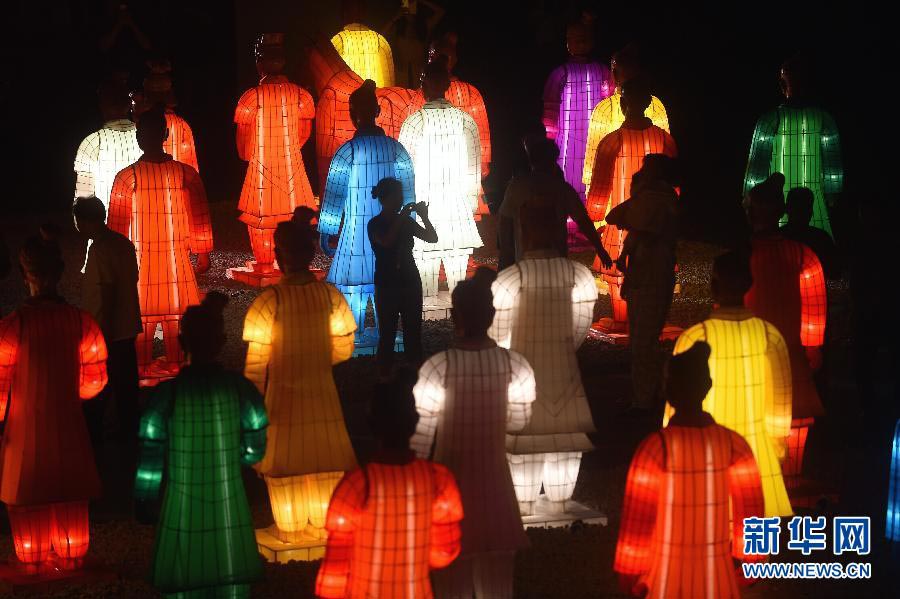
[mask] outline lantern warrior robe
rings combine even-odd
[[[157,386],[139,427],[141,454],[135,481],[135,497],[141,500],[156,500],[164,472],[168,468],[167,483],[158,526],[151,576],[154,586],[166,594],[231,585],[244,585],[261,578],[262,572],[250,511],[241,476],[240,466],[256,464],[265,453],[267,418],[262,398],[250,381],[217,365],[185,366],[174,380],[164,382]]]
[[[834,206],[843,186],[843,172],[839,133],[832,116],[823,109],[789,100],[777,108],[765,113],[757,122],[753,137],[744,183],[745,195],[757,184],[763,181],[773,172],[782,172],[785,177],[785,192],[795,187],[808,187],[814,195],[813,212],[810,224],[832,234],[828,210]]]
[[[889,492],[886,516],[886,537],[890,540],[896,542],[900,541],[900,420],[898,420],[894,433],[892,444],[892,454],[890,471],[889,476]]]
[[[535,374],[523,355],[498,347],[474,351],[451,349],[433,356],[421,367],[414,391],[419,420],[411,445],[419,457],[427,458],[437,437],[433,461],[447,466],[456,478],[467,512],[462,524],[463,539],[462,556],[488,552],[513,551],[527,546],[506,456],[507,433],[517,434],[528,424],[535,395]]]
[[[356,75],[363,79],[373,79],[378,87],[389,87],[394,86],[394,63],[390,45],[382,35],[359,23],[352,23],[345,26],[342,30],[332,37],[331,42],[338,53]]]
[[[791,369],[788,347],[776,326],[754,316],[744,308],[718,308],[706,320],[684,331],[675,343],[674,354],[683,353],[697,341],[706,341],[711,347],[709,369],[713,384],[703,403],[703,408],[722,426],[732,429],[748,441],[757,462],[762,481],[766,517],[792,515],[792,509],[787,495],[779,461],[784,455],[791,422]],[[667,423],[673,409],[667,403],[663,424]]]
[[[382,210],[379,201],[372,197],[371,190],[382,178],[390,177],[398,179],[402,183],[404,204],[415,202],[415,186],[412,159],[400,143],[389,137],[379,128],[358,130],[351,140],[343,144],[334,155],[330,167],[318,223],[318,231],[335,236],[344,220],[338,245],[326,279],[344,293],[356,320],[357,333],[364,331],[367,303],[374,295],[374,255],[368,235],[368,221]]]
[[[199,173],[199,169],[193,135],[191,128],[185,119],[178,115],[171,109],[167,107],[165,114],[168,136],[163,145],[163,150],[172,156],[174,160],[189,165]]]
[[[460,552],[460,522],[463,518],[463,505],[453,476],[444,466],[413,458],[407,464],[396,464],[373,462],[344,476],[331,498],[327,519],[328,540],[325,557],[319,569],[316,584],[316,597],[327,598],[387,597],[395,599],[430,599],[433,595],[429,577],[429,570],[446,567]]]
[[[749,556],[744,553],[743,518],[763,516],[764,504],[760,476],[751,448],[739,434],[715,423],[707,413],[708,423],[699,427],[678,425],[677,415],[666,428],[647,437],[636,450],[628,473],[622,518],[613,570],[622,575],[633,576],[649,588],[648,597],[706,597],[739,599],[732,557],[745,561],[761,561],[765,556]]]
[[[143,152],[137,144],[135,123],[127,119],[119,119],[106,122],[102,128],[86,137],[80,144],[75,157],[74,168],[76,175],[75,198],[94,195],[99,198],[108,210],[112,183],[117,173],[140,158]]]
[[[470,115],[453,106],[446,98],[426,102],[423,108],[409,116],[403,124],[399,139],[412,158],[416,173],[416,199],[429,205],[429,218],[434,224],[438,237],[438,242],[431,245],[416,238],[414,250],[422,279],[424,297],[437,296],[440,265],[442,261],[451,293],[458,281],[465,279],[469,258],[474,248],[481,247],[482,243],[474,218],[481,181],[480,169],[481,159],[478,127]]]
[[[610,95],[612,85],[608,68],[598,63],[570,57],[569,61],[553,70],[546,81],[543,96],[544,107],[542,120],[549,138],[555,141],[560,151],[558,162],[566,180],[578,193],[583,202],[585,198],[585,185],[582,180],[589,127],[593,110],[601,101]]]

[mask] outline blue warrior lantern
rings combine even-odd
[[[343,220],[339,241],[326,281],[336,286],[346,297],[357,323],[357,343],[365,337],[368,342],[377,340],[377,329],[364,330],[367,305],[374,295],[374,257],[367,231],[368,221],[381,211],[380,201],[372,197],[371,190],[382,178],[393,177],[402,183],[404,204],[415,202],[415,191],[413,165],[410,156],[400,143],[384,134],[380,128],[357,130],[352,139],[340,146],[331,161],[321,205],[318,229],[323,238],[323,247],[327,248],[327,236],[336,235]]]
[[[900,421],[899,419],[895,429],[892,447],[892,456],[890,474],[889,496],[888,501],[886,519],[886,535],[888,539],[896,542],[900,542]]]

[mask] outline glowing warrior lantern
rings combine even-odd
[[[776,235],[768,237],[755,237],[752,242],[751,263],[753,284],[745,299],[745,305],[758,317],[774,325],[784,338],[790,357],[792,389],[792,412],[793,420],[786,459],[782,463],[783,472],[789,487],[799,484],[807,435],[815,417],[822,415],[824,410],[814,383],[806,353],[807,348],[818,352],[824,341],[827,311],[826,286],[822,267],[814,252],[802,244]]]
[[[648,587],[647,597],[698,597],[739,598],[732,557],[745,561],[765,559],[744,554],[743,518],[763,516],[764,503],[759,472],[750,447],[740,435],[709,420],[709,424],[701,427],[678,426],[673,422],[665,429],[646,438],[638,448],[632,460],[627,479],[622,520],[614,564],[616,572]]]
[[[454,106],[447,99],[437,99],[425,103],[424,107],[408,117],[401,128],[399,141],[410,153],[416,172],[416,198],[429,204],[429,218],[433,222],[438,235],[438,242],[430,245],[416,238],[414,251],[423,286],[423,293],[426,298],[437,296],[440,266],[442,262],[451,293],[458,281],[465,279],[469,257],[475,248],[483,246],[474,217],[481,185],[480,163],[481,155],[478,127],[472,117]]]
[[[364,329],[367,304],[374,296],[374,256],[368,236],[367,224],[381,209],[378,199],[372,198],[371,190],[383,177],[397,178],[403,186],[404,204],[415,202],[415,188],[412,159],[402,145],[376,128],[358,131],[351,140],[343,144],[334,155],[330,166],[317,227],[322,234],[336,235],[343,223],[337,249],[326,280],[335,285],[346,297],[356,320],[357,333],[361,334]]]
[[[492,287],[496,312],[489,334],[502,347],[514,350],[525,357],[534,370],[536,382],[536,396],[530,421],[522,430],[507,437],[507,450],[517,497],[524,514],[528,513],[538,496],[542,483],[547,497],[561,508],[574,491],[582,453],[594,449],[586,434],[595,430],[583,387],[575,353],[589,330],[597,297],[593,276],[587,267],[563,258],[539,256],[535,253],[526,253],[522,260],[500,272]]]
[[[0,457],[0,500],[7,506],[16,557],[24,564],[39,564],[51,558],[51,551],[64,560],[81,559],[89,546],[88,499],[100,496],[100,482],[80,401],[92,398],[102,390],[107,382],[105,341],[98,325],[87,313],[54,298],[32,298],[0,322],[0,418],[6,417]]]
[[[321,538],[329,499],[343,473],[354,468],[356,463],[332,374],[332,365],[350,359],[353,349],[354,317],[345,299],[337,289],[307,273],[284,275],[278,285],[267,287],[250,306],[244,324],[243,339],[249,343],[244,373],[264,395],[270,421],[266,455],[255,468],[266,480],[278,535],[283,541],[295,541],[304,530]]]
[[[313,100],[308,92],[280,74],[284,66],[283,34],[262,34],[256,45],[256,64],[261,77],[259,85],[246,91],[239,100],[234,119],[237,126],[236,140],[239,157],[249,162],[238,206],[241,221],[247,224],[255,261],[246,268],[230,269],[229,273],[233,278],[258,286],[277,276],[273,271],[274,255],[274,231],[278,222],[290,219],[296,206],[315,207],[315,200],[306,174],[301,148],[310,136],[315,110]]]
[[[791,364],[787,345],[776,326],[754,316],[745,308],[718,308],[709,319],[684,331],[676,342],[674,350],[676,354],[686,351],[697,341],[706,341],[711,347],[709,369],[713,384],[703,403],[703,407],[720,425],[733,430],[747,440],[757,461],[762,482],[766,516],[784,516],[792,514],[779,462],[785,455],[791,420]],[[664,425],[671,414],[671,408],[667,403]]]
[[[143,154],[137,143],[135,123],[127,119],[116,119],[105,122],[102,128],[86,137],[79,146],[75,158],[74,168],[76,175],[75,198],[94,195],[99,198],[108,209],[111,189],[114,178],[119,171],[135,162]]]
[[[189,254],[207,254],[213,249],[213,236],[204,186],[195,169],[174,160],[155,162],[141,159],[119,172],[114,181],[111,194],[108,224],[111,229],[129,237],[136,247],[139,271],[138,291],[144,331],[137,338],[138,362],[146,375],[152,359],[152,343],[157,326],[162,324],[168,371],[176,369],[182,360],[182,352],[177,340],[179,319],[188,305],[199,304],[199,290]]]
[[[593,182],[588,193],[586,205],[589,217],[597,223],[602,222],[607,213],[630,197],[632,176],[642,167],[644,157],[649,154],[664,154],[673,158],[678,154],[674,139],[663,128],[653,125],[645,129],[633,129],[621,127],[603,138],[596,151],[593,169]],[[603,278],[608,283],[613,312],[612,321],[597,328],[608,328],[609,332],[622,330],[627,327],[627,302],[620,296],[624,274],[614,265],[610,268],[602,267]],[[614,225],[607,225],[603,233],[602,245],[614,262],[619,258],[627,233]]]
[[[316,584],[316,596],[322,598],[371,597],[391,597],[397,599],[429,599],[433,596],[429,576],[430,569],[447,567],[460,552],[460,521],[463,517],[463,507],[453,475],[443,466],[419,459],[406,464],[371,463],[362,470],[355,470],[344,476],[334,493],[328,510],[327,523],[328,539],[325,557],[319,569]]]
[[[479,572],[482,582],[492,587],[512,583],[512,561],[516,550],[527,546],[506,456],[506,434],[520,432],[530,420],[532,403],[535,398],[535,374],[525,358],[516,352],[496,347],[477,351],[451,349],[433,356],[421,367],[414,391],[419,420],[411,445],[420,458],[428,458],[436,435],[434,461],[447,466],[456,478],[466,512],[461,531],[465,542],[459,561],[435,577],[460,579],[458,583],[446,581],[451,588],[461,584],[472,594],[473,579],[467,562],[481,561],[485,554],[503,552],[509,564],[490,572]],[[445,581],[436,579],[443,588]]]
[[[249,583],[261,577],[262,571],[250,511],[241,476],[240,465],[251,465],[259,461],[265,452],[267,419],[262,399],[253,384],[238,374],[230,373],[216,365],[186,366],[175,379],[157,386],[139,426],[141,454],[135,481],[135,497],[140,500],[156,500],[167,467],[167,482],[157,532],[151,579],[155,587],[166,594],[203,590],[229,591],[228,597],[249,597]]]
[[[382,35],[359,23],[352,23],[347,25],[330,40],[340,56],[355,73],[364,80],[373,79],[378,87],[390,87],[394,85],[394,64],[390,45]]]
[[[895,542],[900,541],[900,422],[899,420],[895,428],[892,446],[892,454],[889,487],[889,493],[886,520],[886,534],[887,538]]]
[[[134,111],[136,116],[158,104],[164,104],[168,136],[163,145],[164,151],[172,156],[174,160],[189,165],[199,172],[194,140],[191,128],[185,119],[175,113],[176,100],[174,94],[171,76],[171,66],[169,62],[164,60],[150,60],[147,64],[150,71],[144,81],[142,93],[134,93]]]

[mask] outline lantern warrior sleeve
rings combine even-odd
[[[378,58],[379,70],[382,76],[383,81],[380,87],[391,87],[395,85],[394,66],[394,61],[391,48],[385,37],[380,34],[376,33],[378,41]]]
[[[761,517],[765,515],[764,498],[759,470],[751,449],[744,438],[730,430],[732,445],[732,462],[728,470],[729,493],[731,498],[733,531],[732,536],[732,554],[735,558],[746,561],[763,561],[766,556],[749,556],[744,553],[743,524],[745,518],[754,517]]]
[[[507,425],[506,433],[516,433],[525,428],[531,419],[533,403],[536,398],[536,383],[534,371],[523,355],[513,351],[509,351],[511,370],[511,378],[508,390]]]
[[[651,96],[651,103],[645,115],[650,118],[653,124],[662,129],[668,133],[671,133],[667,113],[664,104],[655,96]]]
[[[315,117],[315,103],[310,93],[304,88],[298,86],[299,110],[298,109],[299,126],[299,134],[298,145],[303,146],[310,137],[312,133],[313,121]]]
[[[501,271],[497,278],[492,285],[492,291],[494,300],[495,316],[488,333],[491,338],[500,346],[506,349],[510,349],[512,327],[515,319],[518,301],[518,296],[521,286],[521,274],[519,268],[514,265]]]
[[[753,187],[763,181],[770,174],[770,170],[774,145],[774,139],[777,133],[779,123],[778,110],[773,110],[761,116],[757,123],[753,135],[748,163],[744,180],[743,194],[746,196]]]
[[[673,355],[678,355],[688,350],[698,341],[706,341],[705,328],[701,322],[682,332],[677,339],[673,349]],[[666,401],[663,418],[662,426],[666,427],[671,417],[674,413],[674,408]]]
[[[85,138],[79,146],[75,156],[74,168],[76,175],[75,198],[95,195],[95,181],[94,166],[97,162],[99,157],[99,137],[96,132]]]
[[[79,390],[81,399],[87,400],[96,396],[106,385],[108,381],[106,362],[108,357],[106,343],[99,326],[88,313],[81,311],[82,327],[82,338],[80,348],[80,381]]]
[[[132,218],[136,180],[134,169],[130,166],[117,173],[111,188],[109,209],[108,213],[107,224],[110,229],[130,238],[130,227]]]
[[[253,153],[253,146],[256,142],[254,127],[256,120],[258,106],[257,91],[255,87],[246,91],[239,100],[234,117],[234,121],[237,126],[236,135],[236,145],[239,158],[243,161],[249,161]]]
[[[598,146],[592,172],[592,183],[587,197],[586,206],[590,218],[596,222],[602,221],[605,216],[611,193],[613,189],[613,182],[615,166],[621,143],[621,137],[617,130],[606,136]]]
[[[328,507],[325,526],[328,533],[326,552],[318,572],[315,591],[317,597],[338,599],[346,597],[354,544],[354,535],[366,497],[366,482],[361,470],[356,470],[345,475],[335,489]]]
[[[424,122],[421,112],[416,112],[409,116],[402,124],[398,138],[399,142],[407,152],[414,166],[417,159],[417,154],[419,151],[419,144],[424,134]]]
[[[331,160],[325,185],[318,221],[318,231],[323,234],[334,235],[338,234],[348,192],[353,158],[353,143],[347,142],[340,147]]]
[[[410,442],[411,447],[419,458],[429,459],[439,420],[440,414],[443,409],[446,395],[445,380],[448,356],[446,352],[442,352],[427,360],[420,369],[418,380],[413,390],[419,419],[415,432]]]
[[[253,383],[261,394],[265,395],[267,383],[267,372],[272,350],[273,330],[278,300],[274,286],[262,291],[249,308],[245,319],[242,339],[249,343],[246,358],[244,372],[245,377]]]
[[[662,490],[662,483],[664,475],[664,450],[660,433],[654,433],[645,439],[638,447],[632,460],[627,477],[621,523],[614,561],[614,571],[620,574],[636,576],[645,574],[649,571],[652,560],[652,543],[655,530],[659,496]]]
[[[266,449],[266,431],[269,424],[263,398],[252,382],[245,378],[239,377],[239,390],[241,406],[241,463],[246,466],[251,466],[262,460]]]
[[[332,308],[330,320],[330,328],[332,339],[332,365],[349,360],[352,355],[354,347],[354,335],[356,328],[356,320],[343,294],[333,286],[328,285]]]
[[[570,262],[569,267],[574,269],[575,279],[572,295],[572,310],[573,340],[576,351],[582,345],[587,335],[593,321],[594,308],[598,298],[596,283],[592,274],[588,268],[574,262]]]
[[[14,368],[16,363],[19,343],[20,322],[17,314],[13,314],[0,320],[0,422],[4,421],[12,382]]]
[[[775,326],[765,322],[767,338],[767,363],[768,383],[766,391],[766,429],[769,436],[772,441],[779,459],[783,458],[786,448],[786,440],[790,433],[790,429],[792,413],[792,389],[790,359],[787,346],[782,336]]]
[[[320,94],[316,109],[315,125],[316,135],[316,148],[317,166],[319,173],[319,183],[324,186],[327,180],[330,160],[335,149],[336,122],[335,111],[335,106],[338,101],[334,90],[326,89]]]
[[[823,192],[826,203],[829,208],[833,208],[843,187],[843,171],[839,132],[832,116],[823,111],[822,117],[823,121],[823,130],[821,140],[823,179]]]
[[[467,84],[469,95],[469,105],[468,109],[477,126],[479,134],[481,153],[481,176],[485,177],[489,174],[492,156],[490,127],[485,104],[481,93],[473,86]]]
[[[467,171],[469,179],[468,184],[470,188],[466,191],[470,197],[470,201],[473,213],[478,209],[478,199],[481,189],[481,147],[478,129],[477,125],[472,117],[463,112],[464,118],[464,130],[466,138],[467,160],[468,158]]]
[[[822,265],[813,251],[804,245],[802,258],[803,262],[800,277],[801,313],[801,324],[800,337],[802,345],[806,347],[819,347],[823,345],[827,314],[827,297],[824,273]]]
[[[460,522],[463,517],[463,505],[457,484],[453,476],[447,468],[442,465],[435,463],[431,465],[434,471],[436,491],[432,511],[431,543],[429,555],[429,563],[431,568],[436,569],[444,568],[454,561],[461,551],[461,535]]]
[[[166,112],[166,120],[169,125],[170,137],[167,141],[167,145],[179,139],[181,140],[179,149],[172,152],[173,156],[177,160],[192,167],[195,171],[199,172],[199,168],[196,153],[196,149],[192,130],[187,121],[176,115]],[[176,127],[178,130],[177,134],[175,131]]]
[[[200,177],[195,168],[184,167],[184,184],[190,198],[187,205],[189,224],[191,235],[189,242],[191,251],[196,254],[208,254],[213,248],[213,236],[211,222],[205,189]]]
[[[612,95],[602,101],[593,109],[589,123],[585,159],[582,180],[589,191],[591,183],[597,149],[601,141],[612,131],[612,116],[618,96]]]
[[[134,497],[141,501],[155,500],[158,496],[162,480],[165,463],[165,455],[168,437],[168,423],[172,401],[174,384],[170,382],[162,382],[154,391],[140,421],[138,434],[140,445],[140,452],[135,479]]]
[[[564,66],[560,66],[553,70],[550,74],[545,84],[543,95],[543,106],[542,121],[549,139],[555,140],[558,133],[558,123],[563,86],[565,85],[566,73]]]
[[[416,202],[414,167],[412,159],[404,146],[399,145],[395,165],[395,174],[397,179],[401,182],[403,197],[403,205],[414,203]]]

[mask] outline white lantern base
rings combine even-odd
[[[286,563],[290,561],[311,561],[322,559],[325,553],[326,539],[311,539],[298,542],[287,543],[280,540],[271,533],[269,528],[256,530],[256,538],[260,554],[270,563]]]
[[[564,510],[560,512],[560,506],[555,502],[550,501],[545,494],[541,494],[534,503],[531,515],[522,516],[524,528],[552,528],[567,527],[578,521],[582,523],[604,526],[608,525],[608,518],[605,514],[591,509],[573,500],[565,500],[564,505]]]

